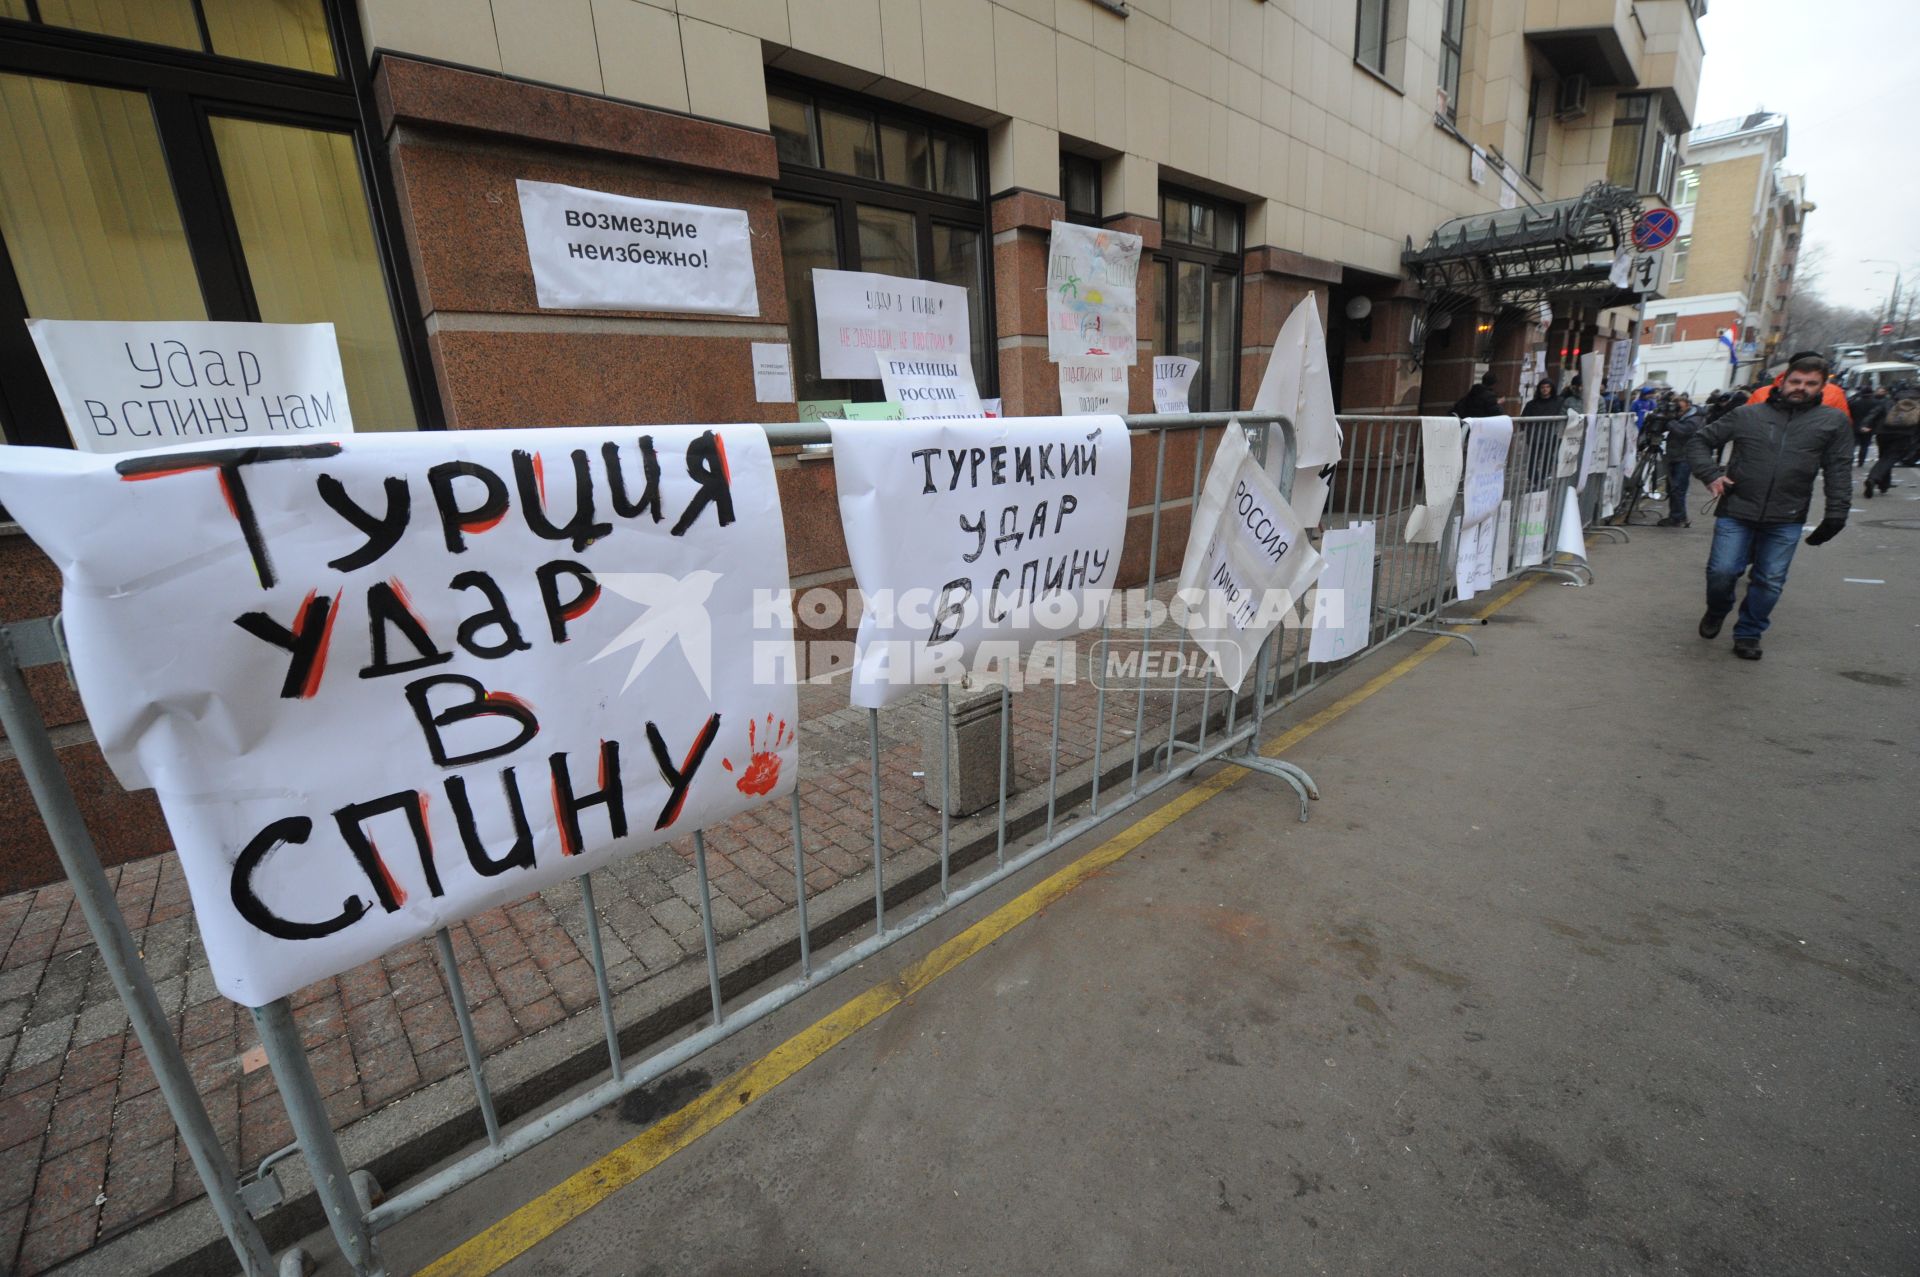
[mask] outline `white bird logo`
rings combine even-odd
[[[721,574],[702,568],[679,578],[665,573],[596,573],[596,580],[606,589],[643,607],[644,612],[591,659],[596,661],[629,647],[636,648],[621,692],[629,689],[654,658],[677,641],[704,695],[711,696],[712,626],[706,604]]]

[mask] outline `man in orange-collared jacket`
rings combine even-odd
[[[1836,408],[1852,420],[1852,414],[1844,391],[1834,380],[1828,380],[1822,392],[1822,406]],[[1773,390],[1781,385],[1786,375],[1784,371],[1769,384],[1764,384],[1755,389],[1746,401],[1749,405],[1765,403]],[[1788,366],[1804,358],[1825,359],[1818,351],[1806,351],[1792,355],[1788,361]]]

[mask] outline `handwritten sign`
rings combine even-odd
[[[1059,361],[1058,370],[1062,410],[1065,415],[1108,414],[1125,415],[1129,405],[1128,371],[1124,365],[1070,359]]]
[[[1464,527],[1472,528],[1497,515],[1504,494],[1506,459],[1512,436],[1511,418],[1499,416],[1470,419],[1465,458],[1464,501]]]
[[[966,359],[888,355],[879,358],[880,376],[887,400],[900,406],[905,419],[978,418],[986,415],[975,385],[971,361]]]
[[[1308,658],[1316,663],[1343,659],[1365,650],[1370,641],[1376,536],[1376,524],[1364,522],[1349,527],[1327,529],[1320,549],[1328,565],[1318,586]]]
[[[256,440],[352,433],[353,424],[333,325],[186,321],[178,322],[69,321],[28,319],[27,324],[77,448],[87,452],[120,453],[219,439]]]
[[[1176,617],[1194,638],[1229,689],[1237,692],[1255,665],[1259,647],[1293,611],[1296,603],[1326,566],[1308,540],[1301,520],[1252,454],[1244,430],[1236,425],[1227,428],[1211,465],[1191,523],[1176,589]]]
[[[1450,416],[1428,416],[1422,418],[1422,439],[1423,501],[1410,512],[1403,537],[1410,544],[1437,543],[1453,511],[1462,471],[1463,428],[1458,418]]]
[[[1130,366],[1137,362],[1136,311],[1136,283],[1143,243],[1141,236],[1054,220],[1051,227],[1048,284],[1048,323],[1049,358],[1057,362],[1072,359]]]
[[[757,316],[759,312],[748,215],[742,210],[646,200],[552,183],[517,180],[526,244],[539,306],[545,309],[603,309]]]
[[[1162,414],[1177,414],[1189,412],[1189,389],[1200,366],[1198,360],[1174,356],[1157,356],[1154,360],[1154,377],[1153,388],[1155,412]]]
[[[1112,418],[1012,418],[969,422],[831,423],[842,526],[863,601],[852,680],[852,704],[869,708],[884,706],[918,683],[952,682],[967,673],[998,672],[1017,661],[1041,637],[1060,637],[1099,625],[1119,568],[1132,452],[1123,422]]]
[[[815,305],[820,339],[821,378],[867,380],[878,377],[878,357],[888,355],[923,357],[937,356],[962,362],[971,360],[968,297],[964,287],[872,273],[816,269],[813,273]]]
[[[63,609],[75,672],[99,744],[123,785],[155,789],[177,846],[217,984],[227,997],[255,1007],[451,923],[790,792],[797,760],[794,687],[755,674],[754,601],[788,586],[785,545],[770,448],[758,427],[652,426],[376,435],[111,458],[34,448],[0,449],[0,499],[66,575]],[[772,633],[790,662],[791,631]]]

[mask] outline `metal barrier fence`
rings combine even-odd
[[[754,812],[790,840],[799,971],[768,991],[730,1000],[723,988],[705,829],[692,834],[684,853],[696,871],[710,1014],[704,1024],[636,1059],[623,1052],[590,873],[578,879],[608,1060],[600,1081],[541,1113],[499,1114],[449,930],[434,937],[447,993],[455,1012],[485,1144],[376,1203],[366,1177],[347,1166],[286,998],[253,1011],[254,1022],[335,1240],[353,1273],[382,1273],[378,1234],[676,1068],[1204,765],[1222,761],[1275,776],[1295,791],[1301,821],[1317,791],[1305,771],[1257,752],[1267,715],[1305,692],[1336,666],[1308,661],[1309,627],[1283,626],[1263,648],[1250,688],[1231,696],[1211,673],[1189,678],[1186,633],[1153,606],[1177,577],[1188,521],[1223,428],[1241,422],[1265,446],[1283,447],[1283,491],[1292,484],[1292,430],[1283,417],[1217,413],[1127,418],[1135,439],[1135,491],[1143,487],[1138,457],[1151,453],[1151,502],[1129,522],[1131,550],[1144,522],[1145,569],[1097,633],[1096,655],[1122,634],[1144,653],[1171,643],[1179,657],[1165,686],[1114,687],[1094,658],[1075,651],[1072,681],[998,690],[998,788],[989,819],[955,826],[952,688],[920,688],[918,709],[940,725],[938,840],[903,849],[882,819],[895,786],[912,784],[910,749],[884,742],[880,710],[866,711],[865,796],[871,808],[872,924],[859,936],[809,920],[809,827],[801,793],[815,780],[804,765],[786,813]],[[20,670],[64,658],[56,625],[42,621],[0,628],[0,714],[67,873],[242,1271],[264,1275],[274,1262],[192,1082]],[[1420,490],[1420,418],[1343,416],[1346,461],[1332,472],[1326,526],[1376,523],[1376,557],[1367,651],[1407,630],[1432,628],[1454,596],[1451,534],[1434,544],[1409,544],[1403,534]],[[1550,479],[1561,421],[1518,422],[1508,472],[1511,497],[1546,491],[1545,556],[1529,570],[1556,571],[1551,552],[1566,480]],[[938,863],[935,897],[906,911],[900,857],[908,849]],[[827,426],[786,424],[765,427],[775,446],[827,443]],[[1012,757],[1016,732],[1042,755]],[[841,935],[834,948],[815,950],[815,936]]]

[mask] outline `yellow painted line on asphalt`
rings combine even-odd
[[[1225,766],[945,942],[885,983],[874,985],[660,1121],[420,1270],[420,1277],[482,1277],[495,1272],[720,1125],[838,1045],[1179,820],[1250,774],[1243,769]],[[1275,757],[1336,720],[1415,669],[1446,646],[1449,639],[1437,638],[1265,745],[1262,754]],[[1518,598],[1539,578],[1531,578],[1501,596],[1476,615],[1489,616]]]

